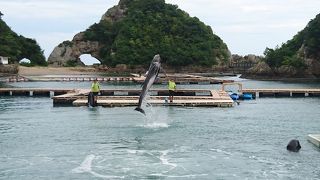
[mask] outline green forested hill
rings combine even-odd
[[[265,52],[266,58],[266,62],[272,67],[279,67],[283,65],[288,65],[292,66],[296,68],[305,68],[306,65],[304,61],[305,58],[313,59],[320,62],[320,14],[318,14],[315,19],[311,20],[308,24],[305,29],[301,31],[290,40],[285,43],[280,47],[273,49],[267,48]]]
[[[46,65],[45,57],[44,56],[42,51],[40,47],[35,40],[23,37],[24,36],[18,35],[10,29],[6,23],[1,19],[0,20],[0,56],[3,56],[11,58],[9,59],[11,63],[18,62],[22,59],[25,58],[29,59],[33,65]]]
[[[174,5],[166,4],[164,0],[141,0],[129,1],[121,0],[119,4],[125,7],[125,15],[121,20],[114,22],[106,20],[102,20],[98,23],[91,26],[84,33],[84,39],[90,41],[99,41],[102,47],[99,53],[100,59],[103,64],[112,65],[120,64],[137,65],[143,65],[148,64],[154,55],[159,53],[166,64],[173,66],[200,65],[208,66],[223,62],[228,60],[229,52],[227,46],[218,36],[213,33],[211,27],[207,26],[197,18],[192,18],[185,12],[179,9]]]

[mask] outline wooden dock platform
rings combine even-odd
[[[153,105],[183,106],[200,106],[223,107],[232,107],[234,102],[233,101],[226,92],[219,91],[213,90],[181,90],[177,91],[172,103],[166,101],[169,95],[168,90],[163,90],[150,90],[150,96],[148,102]],[[141,90],[101,90],[101,96],[99,96],[97,102],[98,106],[111,107],[138,106],[139,95]],[[52,97],[54,105],[66,105],[83,106],[87,106],[87,95],[89,92],[89,90],[80,90],[78,91],[62,95]]]
[[[317,147],[320,148],[320,134],[309,134],[307,138],[309,142],[313,144]]]
[[[187,98],[183,97],[179,96],[181,97],[175,97],[173,102],[171,103],[167,101],[166,100],[167,97],[154,97],[149,99],[148,102],[149,103],[153,105],[160,106],[191,106],[193,107],[197,106],[202,106],[223,107],[232,107],[234,102],[230,99],[218,99],[210,98],[206,97],[206,98],[201,97],[195,98]],[[98,106],[109,107],[117,107],[132,106],[136,106],[138,105],[139,97],[119,98],[99,97],[98,101],[97,102]],[[73,105],[78,106],[87,106],[87,100],[85,99],[78,99],[74,101],[73,100]]]

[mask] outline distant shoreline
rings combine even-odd
[[[22,76],[77,76],[103,76],[109,72],[103,72],[98,70],[93,67],[37,67],[29,67],[19,66],[19,71],[17,75]],[[279,77],[271,76],[273,77],[265,76],[255,76],[243,74],[239,77],[242,78],[254,80],[269,81],[274,81],[297,82],[320,82],[320,78],[312,77]],[[209,77],[207,76],[212,75],[212,77],[219,77],[214,75],[222,75],[231,76],[231,74],[229,73],[218,72],[206,73],[207,72],[202,73],[188,72],[190,73],[184,72],[180,72],[182,73],[172,73],[175,74],[190,74],[199,75],[204,74],[204,76]]]
[[[244,76],[240,76],[240,78],[250,79],[253,80],[270,81],[277,81],[294,82],[320,82],[320,78],[312,77],[279,77],[271,76],[273,77],[261,76],[250,76],[242,75]]]

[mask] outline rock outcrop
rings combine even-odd
[[[248,70],[247,74],[249,74],[255,76],[270,76],[271,74],[271,77],[274,73],[273,71],[268,64],[263,61],[258,62],[254,67],[253,67]]]
[[[320,61],[318,61],[315,59],[305,59],[304,61],[308,68],[307,67],[306,73],[307,71],[309,75],[310,74],[320,78]]]
[[[83,33],[81,32],[74,36],[74,37],[72,41],[65,41],[57,46],[50,55],[48,59],[48,64],[54,66],[64,66],[77,65],[82,66],[84,65],[81,61],[79,57],[83,54],[90,54],[94,57],[98,59],[99,59],[99,55],[98,54],[100,47],[99,42],[95,41],[84,41],[83,38]]]
[[[229,65],[233,70],[233,71],[237,71],[239,73],[244,73],[248,70],[253,67],[261,61],[262,61],[263,57],[250,54],[245,56],[241,56],[236,54],[233,54],[231,57],[231,59]]]
[[[19,70],[19,66],[16,64],[11,64],[9,65],[0,65],[0,77],[1,75],[2,74],[17,74]]]
[[[55,47],[53,51],[50,55],[48,59],[48,65],[55,66],[84,66],[83,62],[79,59],[82,54],[89,54],[98,60],[100,60],[99,52],[104,46],[97,41],[89,41],[84,38],[84,32],[79,32],[81,33],[76,34],[72,40],[73,41],[65,41],[61,43],[56,47]],[[123,0],[121,0],[118,5],[111,8],[103,15],[100,21],[108,21],[112,23],[121,20],[125,16],[126,8]]]

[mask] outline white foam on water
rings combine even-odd
[[[79,167],[72,169],[72,173],[89,173],[96,177],[107,179],[116,179],[114,178],[120,179],[124,179],[124,176],[120,176],[106,175],[100,174],[93,171],[92,170],[92,162],[95,158],[95,155],[92,154],[87,156],[86,157],[82,163],[81,163]]]
[[[230,155],[231,157],[232,153],[225,151],[224,151],[220,149],[210,149],[210,150],[218,153],[222,153],[226,155]]]
[[[163,177],[172,178],[191,178],[204,176],[208,176],[208,174],[196,174],[180,175],[167,175],[163,174],[159,173],[161,174],[155,173],[157,174],[150,174],[153,176]]]
[[[164,151],[160,151],[161,154],[159,158],[162,164],[168,166],[170,166],[169,170],[161,172],[163,173],[167,173],[176,168],[178,165],[174,163],[169,162],[169,159],[167,158],[166,157],[169,151],[170,150],[166,150]]]
[[[171,171],[172,169],[177,167],[177,164],[173,163],[170,163],[166,157],[169,151],[170,150],[166,150],[164,151],[160,151],[161,154],[159,158],[161,160],[162,164],[171,166],[172,167],[174,168],[170,169]]]
[[[167,128],[170,126],[166,123],[160,123],[152,122],[154,123],[149,123],[142,126],[142,127],[154,129],[161,128]]]
[[[144,150],[132,150],[130,149],[126,151],[131,154],[139,154],[137,153],[143,154],[147,152]]]
[[[106,175],[99,174],[95,172],[92,171],[90,172],[93,176],[106,179],[123,179],[126,177],[122,176],[118,176]]]
[[[95,157],[92,153],[91,155],[86,156],[86,157],[79,167],[72,169],[72,172],[75,173],[80,173],[89,172],[91,171],[92,163],[92,162]]]

